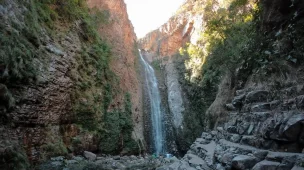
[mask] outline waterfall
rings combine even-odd
[[[153,141],[154,145],[155,153],[157,154],[164,153],[164,138],[163,119],[162,121],[163,117],[161,110],[161,100],[160,93],[158,87],[158,83],[155,74],[154,70],[150,64],[149,66],[149,63],[145,61],[139,49],[140,57],[141,61],[144,67],[145,81],[148,93],[149,101],[150,101],[152,128]]]

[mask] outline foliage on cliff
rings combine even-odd
[[[19,1],[12,1],[4,0],[0,2],[1,10],[10,5],[14,7],[15,16],[7,18],[6,14],[0,15],[1,22],[0,25],[0,85],[3,83],[4,88],[9,90],[19,84],[23,84],[35,86],[42,82],[39,78],[48,76],[50,53],[54,53],[58,52],[58,56],[65,55],[59,50],[48,49],[48,45],[55,43],[61,38],[60,35],[71,32],[80,37],[82,51],[76,55],[74,66],[70,68],[68,75],[73,81],[73,86],[71,90],[72,104],[71,102],[72,111],[75,116],[70,118],[69,123],[74,123],[85,133],[89,133],[96,137],[102,147],[106,145],[117,144],[114,148],[107,148],[108,153],[115,153],[125,150],[133,151],[136,147],[136,144],[131,137],[133,126],[131,116],[131,110],[130,95],[125,95],[125,109],[121,108],[111,108],[111,103],[116,94],[120,92],[117,76],[110,70],[109,63],[112,57],[111,48],[96,29],[102,24],[109,24],[109,12],[96,9],[89,9],[86,5],[85,0],[69,0],[65,1],[57,0],[49,0],[41,1],[37,0]],[[47,144],[40,148],[45,152],[45,157],[66,153],[66,146],[61,140],[60,143]],[[119,124],[118,130],[110,129],[118,122],[107,117],[117,117]],[[69,149],[76,152],[77,147]],[[55,148],[62,148],[63,152]],[[13,96],[8,100],[13,100]],[[0,120],[10,120],[1,118]],[[113,141],[118,136],[117,141]],[[122,144],[118,143],[123,140]]]
[[[300,2],[291,1],[284,5],[280,4],[281,2],[258,1],[244,0],[216,1],[206,0],[200,8],[192,8],[198,10],[193,12],[204,13],[204,29],[197,44],[189,44],[184,48],[180,49],[180,53],[185,61],[185,67],[182,73],[183,77],[181,81],[190,101],[192,110],[185,115],[185,125],[189,131],[197,132],[193,136],[189,135],[192,141],[195,137],[195,135],[199,135],[198,127],[202,128],[208,126],[212,128],[217,119],[214,113],[205,115],[208,108],[212,103],[216,97],[218,86],[226,73],[231,77],[232,88],[242,88],[250,76],[254,76],[256,81],[262,81],[271,75],[276,73],[280,78],[285,78],[290,66],[296,66],[302,63],[303,50],[300,44],[304,39],[298,38],[303,35],[303,25],[300,21],[300,17],[303,13],[299,11]],[[276,14],[277,7],[286,12],[281,16],[277,16],[278,22],[273,21],[269,22],[266,15]],[[193,126],[193,122],[197,122],[197,125]],[[274,7],[270,5],[282,5]],[[206,122],[210,123],[207,126]]]

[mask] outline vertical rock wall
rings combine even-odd
[[[88,0],[87,3],[90,8],[99,8],[97,9],[108,11],[110,14],[109,24],[106,25],[99,28],[99,33],[104,36],[106,40],[110,43],[112,50],[113,54],[113,58],[110,64],[111,68],[114,72],[119,78],[119,85],[123,91],[116,98],[112,104],[112,107],[119,106],[123,103],[124,92],[129,92],[131,95],[133,118],[133,122],[135,123],[134,132],[134,137],[143,141],[144,141],[143,132],[143,118],[142,93],[142,89],[138,74],[139,64],[137,47],[136,42],[136,36],[134,32],[134,29],[128,17],[126,6],[123,0]]]
[[[41,44],[37,45],[36,50],[42,51],[39,56],[35,56],[34,63],[39,69],[39,71],[36,82],[22,83],[24,82],[17,82],[9,84],[0,81],[0,157],[4,153],[6,145],[2,145],[7,141],[20,143],[31,161],[38,161],[48,154],[52,152],[54,156],[72,151],[77,148],[71,147],[81,143],[81,150],[97,151],[99,150],[97,134],[90,133],[80,128],[75,123],[80,121],[87,125],[86,120],[81,120],[81,117],[75,114],[75,109],[73,105],[75,101],[75,94],[76,89],[82,91],[80,98],[76,101],[84,105],[89,104],[88,98],[93,100],[97,96],[101,97],[103,92],[100,86],[97,90],[94,85],[80,84],[85,79],[95,84],[96,68],[83,68],[82,54],[86,45],[81,34],[82,29],[80,21],[76,21],[72,23],[67,22],[65,23],[55,22],[56,35],[49,35],[46,30],[42,30],[43,35],[38,37]],[[110,105],[109,110],[118,108],[123,109],[125,93],[130,93],[131,98],[134,127],[133,138],[144,141],[143,133],[142,102],[142,91],[137,74],[138,63],[136,44],[136,38],[133,27],[128,18],[125,3],[121,0],[109,0],[105,1],[95,0],[88,0],[87,3],[90,8],[96,8],[100,10],[106,10],[110,15],[109,23],[100,27],[99,32],[101,36],[111,46],[112,58],[110,62],[110,68],[117,76],[119,80],[117,85],[121,90],[116,92],[115,98]],[[15,25],[22,27],[26,27],[30,23],[26,23],[25,16],[28,9],[23,4],[13,0],[9,1],[4,0],[0,2],[0,17],[8,33],[13,30]],[[15,100],[15,106],[9,109],[1,102],[6,96],[7,87]],[[96,107],[102,107],[102,102],[97,105],[88,107],[92,110]],[[2,63],[0,65],[0,72],[2,76],[4,71]],[[79,75],[82,70],[90,70],[84,75]],[[15,23],[14,27],[11,23]]]

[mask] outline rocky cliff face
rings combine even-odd
[[[188,145],[181,141],[188,137],[181,135],[186,128],[184,122],[184,117],[185,111],[192,107],[187,98],[185,92],[182,91],[181,82],[182,77],[181,68],[178,68],[176,64],[181,60],[174,54],[179,54],[179,49],[189,43],[196,44],[200,34],[204,28],[204,14],[200,11],[195,11],[196,8],[200,6],[204,6],[204,1],[191,1],[189,0],[184,3],[172,18],[166,23],[157,29],[149,33],[143,38],[138,41],[140,48],[146,51],[147,58],[152,62],[158,62],[164,70],[168,97],[169,108],[172,115],[172,122],[178,138],[177,144],[181,150],[186,151],[186,145]]]
[[[127,15],[125,3],[121,0],[107,1],[90,0],[85,3],[91,8],[90,12],[93,17],[89,17],[87,7],[82,1],[77,4],[71,1],[51,3],[34,1],[21,3],[15,1],[0,1],[1,32],[1,48],[0,75],[0,96],[1,104],[0,142],[1,146],[0,153],[0,167],[11,169],[14,165],[13,158],[15,151],[10,149],[20,144],[19,151],[21,155],[24,150],[30,160],[34,162],[54,155],[65,154],[69,152],[79,153],[84,150],[97,151],[106,151],[106,147],[110,143],[112,148],[107,152],[138,152],[137,143],[131,143],[137,139],[143,141],[141,89],[136,70],[137,64],[136,36]],[[102,22],[98,28],[98,34],[94,33],[97,22]],[[126,145],[132,146],[128,150],[124,149]],[[25,162],[27,156],[23,155]],[[100,136],[108,136],[101,139]],[[110,135],[111,141],[107,141]],[[135,126],[133,132],[133,122]]]
[[[194,8],[198,6],[203,5],[203,1],[186,1],[180,8],[174,16],[169,19],[166,23],[157,29],[149,33],[143,38],[139,39],[139,47],[155,55],[154,57],[164,57],[168,56],[169,57],[178,52],[179,48],[183,47],[185,44],[190,42],[195,44],[199,37],[199,33],[202,31],[204,23],[203,22],[203,14],[200,12],[194,12]]]
[[[119,79],[119,85],[123,92],[115,98],[112,107],[121,106],[122,102],[123,104],[124,93],[128,91],[131,95],[132,110],[133,116],[133,121],[135,125],[134,130],[134,137],[144,142],[143,131],[143,118],[142,89],[138,73],[139,64],[138,57],[138,49],[136,43],[136,36],[134,32],[134,29],[128,17],[126,6],[123,0],[114,1],[110,0],[103,1],[93,0],[88,0],[87,2],[90,8],[96,8],[109,11],[110,13],[110,23],[107,25],[99,28],[99,33],[102,35],[106,35],[105,38],[111,45],[114,56],[110,64],[112,70],[118,75]]]
[[[242,48],[240,55],[243,63],[234,67],[230,71],[226,68],[219,81],[215,83],[217,90],[206,110],[201,116],[205,116],[205,131],[195,141],[182,159],[178,162],[159,168],[159,170],[172,169],[251,169],[255,170],[270,169],[303,169],[303,143],[302,139],[303,123],[303,108],[302,104],[303,88],[303,65],[301,43],[304,38],[299,38],[303,33],[303,20],[303,1],[274,1],[262,0],[257,5],[261,7],[257,13],[258,19],[254,21],[254,32],[258,32],[252,40],[256,41],[255,48]],[[218,65],[219,60],[230,62],[221,55],[228,52],[231,57],[229,48],[217,53],[220,46],[216,46],[208,56],[210,60],[205,60],[206,68],[199,71],[203,79],[198,79],[202,82],[210,76],[214,82],[217,76],[214,67],[232,67],[228,64]],[[231,39],[227,36],[222,45],[233,48],[234,52],[238,50],[238,42]],[[214,20],[216,33],[220,34],[220,22],[224,17],[219,20]],[[246,52],[250,53],[249,58],[254,55],[261,61],[246,60]],[[201,86],[207,86],[209,91],[214,90],[208,84],[196,83]],[[196,96],[199,101],[210,96]],[[184,91],[192,87],[183,85],[181,86]],[[232,29],[227,31],[232,31],[235,35],[237,31]],[[242,8],[236,11],[249,10]],[[192,121],[193,125],[200,129],[196,124]],[[206,81],[211,85],[213,81]],[[240,39],[241,35],[234,37]],[[231,4],[230,9],[236,4]],[[188,75],[186,71],[182,75]],[[243,29],[241,26],[236,29]],[[242,1],[232,1],[240,3]],[[207,39],[209,35],[203,37]],[[220,57],[218,61],[214,59]],[[213,72],[211,76],[209,71]]]
[[[177,137],[184,133],[184,137],[178,138],[177,142],[180,150],[184,151],[191,144],[183,139],[192,138],[194,134],[198,135],[203,129],[213,129],[224,130],[220,133],[231,133],[226,139],[234,142],[253,146],[260,149],[269,149],[277,151],[302,152],[302,143],[298,140],[301,136],[299,132],[301,128],[295,124],[300,124],[302,113],[300,103],[302,82],[301,73],[302,64],[300,43],[302,39],[297,37],[303,34],[301,30],[303,17],[301,10],[304,2],[296,1],[271,1],[263,0],[256,4],[250,1],[243,2],[237,1],[193,1],[189,0],[181,8],[168,22],[139,41],[140,47],[150,53],[151,58],[160,62],[166,69],[167,87],[169,104],[174,105],[170,109],[172,115],[182,115],[176,118],[171,121],[183,120],[183,126],[175,129],[183,133],[178,133]],[[228,21],[221,23],[227,17],[236,16],[243,13],[240,23],[231,29],[224,28],[221,33],[221,26],[234,25]],[[288,138],[283,129],[289,131],[289,120],[297,127],[293,136],[298,136],[293,139]],[[173,55],[188,42],[193,45],[186,49],[187,56]],[[245,20],[249,18],[259,18],[251,22],[255,24],[255,28],[246,33],[242,32],[251,27],[245,27],[247,23],[252,24]],[[226,128],[229,123],[234,124],[235,131],[231,132]],[[178,94],[182,94],[182,108],[180,102],[174,103],[175,97],[180,98]],[[256,33],[246,42],[247,37],[241,36],[252,32]],[[245,13],[253,9],[257,11],[252,16]],[[257,93],[258,97],[252,101],[250,96]],[[214,43],[216,39],[221,39],[219,44]],[[261,90],[267,94],[259,96]],[[200,39],[194,35],[201,34]],[[239,65],[233,63],[240,60]],[[185,156],[190,160],[193,156]],[[241,30],[239,36],[235,33]],[[229,10],[232,14],[224,13]],[[240,44],[247,44],[240,48]],[[220,157],[214,159],[222,161]],[[228,57],[224,58],[226,52]],[[232,65],[228,63],[233,60]],[[221,48],[225,50],[217,51]],[[190,129],[191,133],[186,131]]]

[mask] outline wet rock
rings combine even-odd
[[[84,157],[89,160],[96,160],[97,157],[96,154],[92,153],[93,152],[84,151]]]
[[[256,157],[244,155],[240,155],[233,158],[232,163],[232,167],[239,170],[251,169],[258,161]]]
[[[246,96],[245,102],[247,103],[262,102],[268,101],[267,100],[267,99],[269,92],[265,90],[256,90],[258,91],[253,91],[248,93]]]
[[[290,168],[284,164],[278,163],[280,162],[274,162],[265,160],[263,161],[262,161],[256,164],[252,169],[253,170],[289,170]]]

